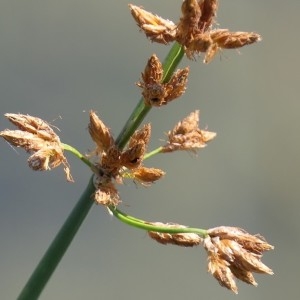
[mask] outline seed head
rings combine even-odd
[[[173,75],[170,80],[166,83],[162,83],[163,73],[163,69],[161,63],[155,54],[153,54],[148,61],[143,74],[142,75],[142,81],[138,82],[136,85],[143,89],[142,94],[144,98],[145,104],[151,106],[160,106],[168,104],[171,101],[181,96],[184,92],[186,88],[188,74],[189,72],[189,68],[181,69],[177,70]]]
[[[237,288],[235,278],[239,279],[249,284],[256,286],[257,284],[252,273],[259,273],[272,275],[273,271],[261,262],[263,252],[274,249],[273,245],[268,244],[262,236],[258,235],[251,235],[242,229],[235,227],[230,227],[222,226],[207,230],[208,235],[204,240],[204,247],[208,254],[208,270],[218,281],[221,285],[237,293]]]
[[[192,112],[192,113],[177,124],[172,130],[168,132],[168,143],[163,147],[162,152],[171,152],[179,150],[186,150],[195,151],[206,146],[206,143],[213,139],[216,135],[216,133],[202,130],[198,127],[199,125],[199,111]]]
[[[66,177],[68,181],[73,181],[69,165],[66,158],[63,153],[63,147],[57,134],[53,130],[47,122],[39,118],[27,115],[9,113],[5,115],[9,120],[11,122],[21,130],[5,130],[0,132],[0,136],[1,136],[12,145],[21,148],[30,153],[34,153],[28,158],[28,163],[30,168],[36,171],[42,171],[49,170],[63,164]]]
[[[148,168],[142,166],[143,159],[150,139],[151,131],[151,124],[145,124],[142,128],[135,131],[132,135],[125,149],[121,151],[115,143],[114,139],[106,125],[99,119],[95,112],[91,111],[90,116],[89,133],[97,145],[96,151],[91,152],[96,155],[97,162],[94,169],[95,173],[93,182],[96,189],[94,194],[94,198],[97,204],[101,204],[105,206],[117,206],[121,201],[117,190],[115,184],[123,184],[123,178],[130,178],[145,185],[149,185],[163,176],[164,172],[160,169]]]
[[[231,49],[238,48],[260,41],[261,39],[260,35],[252,32],[231,32],[226,29],[212,29],[212,26],[216,23],[215,20],[218,4],[218,0],[184,0],[181,7],[182,16],[176,26],[170,21],[164,19],[142,9],[132,5],[130,7],[132,14],[139,26],[152,41],[160,43],[167,43],[176,41],[183,46],[186,54],[189,59],[194,59],[199,53],[204,53],[204,62],[208,63],[213,59],[217,52],[223,49]]]

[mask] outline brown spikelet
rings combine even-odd
[[[225,287],[230,290],[237,294],[238,292],[237,286],[232,272],[229,267],[229,263],[225,260],[220,259],[220,258],[217,254],[212,251],[211,251],[208,257],[208,272],[210,272],[218,281],[221,286]]]
[[[130,148],[122,152],[120,159],[122,165],[129,169],[133,169],[137,168],[141,165],[145,152],[146,146],[144,142],[145,141],[140,140],[134,145]]]
[[[139,167],[139,168],[133,170],[132,173],[134,179],[140,182],[145,185],[153,183],[153,182],[159,180],[163,176],[166,174],[162,170],[154,168]]]
[[[28,152],[33,151],[37,151],[45,146],[46,146],[45,142],[46,141],[34,134],[29,132],[18,130],[10,130],[6,129],[6,130],[0,132],[0,136],[2,137],[8,142],[12,145],[16,147],[20,147],[27,151]]]
[[[135,131],[133,135],[131,137],[128,144],[128,148],[130,148],[135,145],[135,144],[141,140],[143,141],[145,145],[148,145],[150,139],[151,133],[151,124],[150,123],[143,125],[144,126],[140,129]]]
[[[205,0],[203,1],[199,1],[199,6],[202,13],[201,16],[200,21],[198,26],[199,30],[203,32],[208,30],[214,22],[215,16],[216,18],[216,13],[218,6],[218,1],[216,0]]]
[[[182,16],[177,26],[177,30],[176,37],[177,42],[183,45],[187,45],[193,40],[195,35],[199,32],[199,28],[198,27],[201,15],[201,10],[197,1],[198,0],[184,0],[181,7]]]
[[[115,144],[114,146],[114,144],[104,152],[101,157],[101,167],[106,174],[110,174],[112,178],[113,177],[117,175],[119,170],[122,166],[121,161],[121,157],[120,159],[121,153],[120,151]]]
[[[171,101],[175,99],[180,97],[185,91],[186,90],[187,80],[189,72],[189,68],[188,67],[186,68],[177,70],[173,75],[168,83],[165,84],[166,96],[163,103],[161,104],[167,104]]]
[[[261,37],[259,34],[252,32],[231,32],[226,29],[220,29],[218,30],[214,30],[210,32],[211,40],[212,38],[213,43],[217,44],[219,48],[224,49],[231,49],[240,48],[246,45],[248,45],[256,42],[261,41]]]
[[[175,233],[173,234],[161,232],[149,231],[148,233],[151,238],[164,245],[169,244],[186,247],[191,247],[199,245],[202,241],[202,237],[201,239],[198,234],[192,233]],[[182,225],[176,224],[166,224],[158,222],[152,222],[148,224],[151,224],[157,226],[161,226],[171,228],[186,228],[188,227]]]
[[[90,111],[90,122],[88,126],[89,132],[94,142],[96,143],[98,152],[101,153],[104,151],[106,151],[114,144],[114,140],[108,128],[99,118],[94,111]]]
[[[24,132],[31,133],[37,137],[41,138],[45,141],[49,141],[53,142],[55,141],[59,141],[59,139],[57,135],[53,130],[49,124],[45,121],[37,117],[35,117],[28,115],[18,114],[8,113],[4,116],[12,123],[16,126],[22,131]]]
[[[129,4],[130,9],[132,15],[140,29],[144,31],[146,35],[150,40],[154,42],[166,44],[172,41],[174,41],[176,32],[176,25],[172,21],[166,20],[143,9],[135,5]]]
[[[166,96],[166,94],[164,86],[161,82],[163,75],[163,71],[161,62],[154,53],[149,59],[145,68],[144,73],[142,73],[142,80],[136,84],[143,89],[142,94],[145,100],[145,104],[151,106],[157,103],[159,104],[163,101]]]
[[[142,78],[145,83],[148,84],[160,83],[162,79],[163,75],[163,70],[161,62],[155,54],[153,54],[149,59],[147,63],[145,69],[143,74],[142,72]]]

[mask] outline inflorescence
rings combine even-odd
[[[264,252],[275,248],[259,235],[251,235],[242,229],[235,227],[222,226],[206,230],[189,227],[174,223],[149,222],[131,217],[123,213],[117,208],[121,201],[117,186],[127,179],[148,186],[159,180],[165,175],[164,171],[158,168],[146,167],[144,162],[148,157],[160,153],[170,153],[176,151],[195,151],[204,147],[215,137],[216,133],[205,130],[199,129],[199,110],[195,110],[176,124],[167,134],[167,139],[163,145],[151,152],[146,153],[151,134],[151,124],[147,124],[133,133],[124,149],[120,149],[109,129],[101,120],[94,111],[90,111],[89,133],[96,145],[95,149],[87,156],[79,155],[77,151],[72,151],[90,167],[94,174],[94,180],[95,192],[93,196],[96,203],[104,206],[118,218],[126,223],[146,230],[151,238],[164,245],[170,244],[187,247],[202,245],[208,254],[208,270],[218,281],[222,285],[237,294],[236,278],[252,285],[257,285],[252,273],[273,274],[272,270],[260,261]],[[199,54],[204,53],[204,62],[209,63],[220,50],[239,48],[261,40],[260,34],[249,32],[232,32],[226,29],[213,28],[218,6],[217,0],[184,0],[181,8],[182,16],[177,23],[162,18],[137,6],[130,4],[131,13],[139,27],[152,42],[167,44],[171,42],[177,42],[182,46],[186,55],[190,59],[195,59]],[[13,146],[20,147],[31,153],[28,162],[30,169],[42,171],[52,169],[62,164],[68,181],[73,181],[64,151],[74,149],[60,142],[59,137],[47,122],[33,116],[9,113],[5,115],[19,130],[1,130],[0,135]],[[188,67],[175,71],[168,82],[163,82],[163,65],[154,53],[149,59],[139,81],[135,84],[141,89],[144,105],[148,107],[159,107],[164,106],[183,95],[187,87]]]

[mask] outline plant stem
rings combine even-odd
[[[75,148],[67,144],[62,143],[62,145],[65,151],[66,150],[70,152],[81,160],[88,166],[89,166],[93,171],[94,167],[93,163],[92,163],[82,154]]]
[[[143,160],[145,160],[155,155],[160,153],[162,151],[163,147],[159,147],[155,149],[150,152],[145,154],[143,158]]]
[[[93,202],[91,195],[94,193],[95,189],[93,183],[93,177],[91,177],[87,187],[74,208],[46,252],[34,271],[17,299],[20,300],[34,300],[38,298],[62,258],[92,206]],[[141,99],[123,128],[116,141],[117,145],[120,149],[124,148],[130,137],[141,123],[152,107],[145,106],[143,99]],[[183,48],[179,44],[175,43],[171,49],[163,65],[164,71],[163,81],[168,81],[172,75],[175,69],[181,60],[184,54]],[[91,165],[82,154],[72,147],[68,145],[64,144],[64,149],[70,151],[91,168]]]
[[[182,233],[195,233],[201,236],[201,237],[205,237],[207,234],[207,230],[204,229],[188,227],[184,228],[172,228],[165,226],[158,226],[144,221],[128,215],[124,213],[118,209],[110,206],[110,210],[114,215],[117,218],[121,221],[131,226],[149,231],[162,232],[166,232],[171,234]]]
[[[95,190],[93,183],[91,178],[86,188],[75,207],[73,209],[58,233],[34,271],[17,299],[18,300],[33,300],[37,299],[46,285],[50,278],[77,232],[94,202],[91,197],[91,195]]]

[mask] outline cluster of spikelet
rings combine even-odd
[[[218,7],[218,0],[188,0],[183,2],[181,8],[182,16],[177,24],[169,20],[162,18],[135,5],[130,5],[131,12],[138,25],[153,42],[166,44],[175,41],[184,46],[185,51],[188,58],[194,58],[199,53],[205,53],[204,63],[207,63],[211,61],[219,50],[226,49],[236,49],[253,43],[261,40],[260,34],[252,32],[232,32],[226,29],[213,29],[212,27],[215,23],[216,12]]]
[[[257,285],[252,273],[273,274],[272,270],[261,262],[263,252],[275,248],[259,235],[252,235],[239,228],[222,226],[206,230],[201,233],[186,226],[172,223],[149,222],[138,220],[148,228],[148,233],[151,238],[164,245],[169,244],[187,247],[202,245],[208,254],[208,270],[218,281],[221,285],[237,293],[236,278],[252,285]],[[184,0],[182,4],[182,16],[177,24],[162,18],[134,5],[129,5],[132,14],[138,25],[152,41],[165,44],[175,41],[181,44],[188,58],[194,58],[200,53],[204,53],[204,62],[209,63],[219,50],[237,48],[253,43],[260,40],[260,36],[252,32],[231,32],[226,29],[213,29],[218,4],[216,0]],[[144,161],[147,156],[147,148],[151,134],[151,125],[147,124],[133,133],[124,149],[119,148],[109,129],[100,119],[95,112],[91,110],[88,128],[96,147],[87,159],[93,156],[94,162],[90,166],[94,174],[94,181],[95,189],[94,198],[96,203],[103,205],[111,211],[116,208],[121,201],[116,184],[121,184],[126,177],[144,185],[149,185],[163,177],[164,173],[161,169],[145,167]],[[20,114],[6,114],[6,116],[19,130],[3,130],[0,134],[7,141],[14,146],[23,148],[32,154],[28,160],[29,166],[34,170],[48,170],[63,164],[68,181],[72,181],[69,165],[64,155],[65,146],[48,123],[39,118]],[[145,106],[158,107],[168,104],[182,95],[186,89],[189,68],[178,69],[167,82],[163,81],[163,67],[157,56],[153,54],[148,61],[137,86],[141,88]],[[203,147],[216,136],[216,133],[199,129],[199,111],[196,110],[179,122],[167,134],[167,140],[155,153],[168,153],[181,150],[194,152]]]

